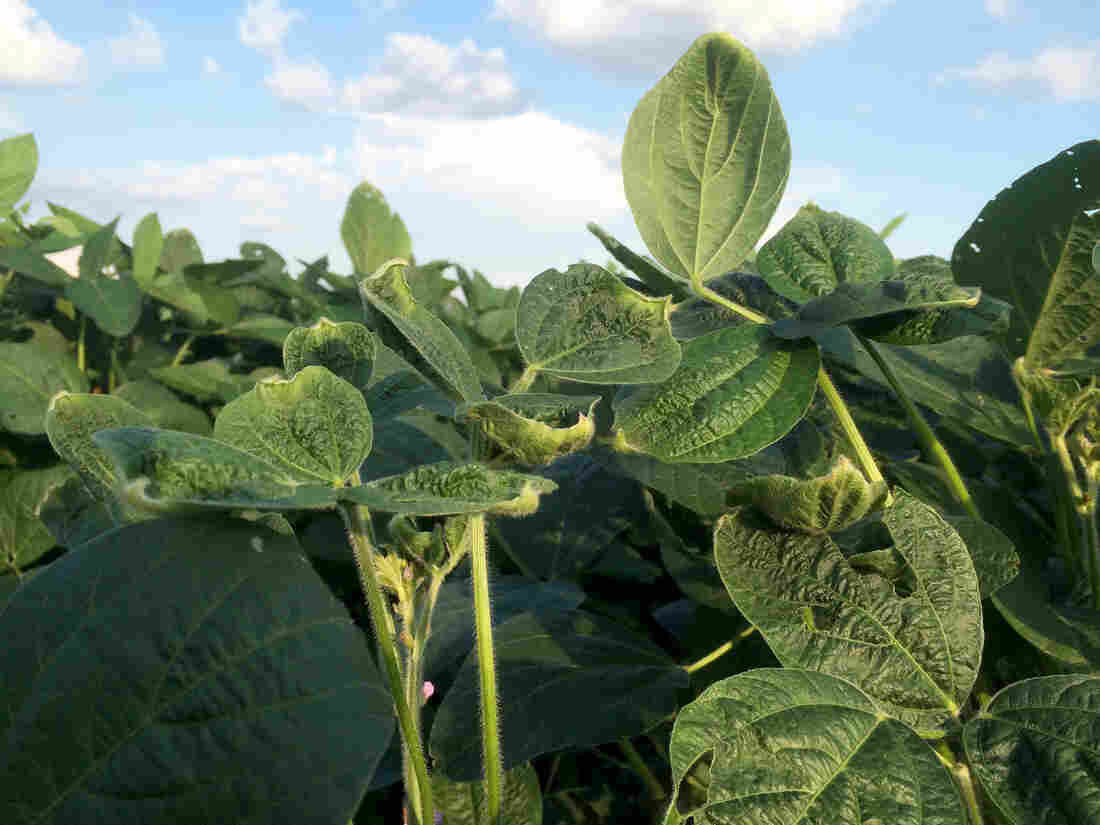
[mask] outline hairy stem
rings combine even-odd
[[[488,570],[488,557],[485,533],[485,514],[471,514],[469,533],[477,652],[479,671],[483,750],[483,765],[485,773],[488,825],[497,825],[500,811],[502,779],[495,657],[493,645]]]

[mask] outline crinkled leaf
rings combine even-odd
[[[690,280],[663,270],[654,262],[635,253],[592,221],[586,225],[590,232],[597,237],[613,258],[628,269],[659,295],[671,295],[675,301],[683,301],[693,295]]]
[[[748,325],[716,331],[684,343],[682,360],[676,372],[661,384],[639,387],[616,397],[614,404],[617,448],[645,452],[665,462],[721,462],[747,456],[780,439],[804,417],[815,392],[821,359],[816,344],[809,341],[787,341],[776,337],[764,326]]]
[[[391,210],[385,198],[377,188],[364,181],[354,189],[348,199],[341,224],[341,237],[356,273],[375,273],[384,262],[394,258],[409,259],[412,254],[411,240],[400,216]]]
[[[504,771],[501,789],[501,803],[497,825],[541,825],[543,818],[543,804],[539,776],[529,761]],[[435,775],[432,780],[434,803],[448,825],[479,825],[488,821],[488,805],[485,782],[480,779],[468,782],[453,782],[440,775]]]
[[[670,810],[679,809],[681,817],[691,814],[698,825],[737,823],[861,825],[966,825],[968,821],[951,775],[930,748],[912,729],[884,715],[870,698],[851,683],[826,674],[794,669],[755,669],[713,683],[677,715],[670,742],[673,788]],[[709,773],[705,801],[682,809],[686,778],[690,770],[709,757]]]
[[[971,768],[989,797],[1011,825],[1097,825],[1100,821],[1100,782],[1097,767],[1100,762],[1100,677],[1093,675],[1054,675],[1028,679],[1011,685],[997,693],[987,707],[964,727],[963,739]]]
[[[153,282],[162,256],[164,238],[157,214],[152,212],[143,217],[134,230],[133,261],[133,278],[143,290]]]
[[[33,341],[26,343],[0,342],[0,426],[12,432],[28,435],[38,435],[45,433],[44,418],[51,398],[60,391],[86,393],[90,388],[86,377],[70,354],[55,349],[39,346]]]
[[[193,397],[201,401],[220,401],[226,404],[247,391],[255,384],[255,380],[249,376],[230,372],[229,365],[224,359],[213,358],[188,364],[173,365],[151,369],[149,373],[153,378],[172,389]]]
[[[319,483],[339,486],[350,478],[369,454],[373,443],[372,419],[361,391],[321,366],[306,366],[288,380],[270,379],[259,382],[253,389],[227,404],[216,417],[213,436],[220,441],[257,456],[302,483]]]
[[[679,695],[689,684],[688,674],[647,638],[632,633],[610,618],[574,611],[551,613],[523,613],[499,625],[494,635],[500,708],[501,756],[506,770],[542,754],[570,747],[588,747],[644,733],[679,708]],[[470,711],[477,706],[479,685],[476,655],[468,656],[441,705],[432,727],[430,751],[439,772],[454,781],[472,781],[482,777],[479,715]],[[593,696],[601,695],[609,684],[615,684],[616,706],[612,714],[604,703],[591,701]]]
[[[988,598],[1012,581],[1020,572],[1021,560],[1011,540],[1000,530],[990,523],[970,517],[946,515],[945,519],[964,541],[975,568],[979,583],[981,599]]]
[[[497,396],[492,400],[458,407],[455,414],[460,420],[465,419],[480,429],[485,438],[502,450],[511,459],[528,466],[541,466],[561,457],[585,448],[595,433],[595,408],[600,396],[575,396],[529,393]]]
[[[148,416],[153,426],[162,429],[194,433],[200,435],[210,435],[212,431],[212,424],[208,415],[200,408],[182,401],[169,388],[148,379],[128,382],[116,388],[113,395],[128,402]]]
[[[0,217],[6,217],[7,213],[13,208],[28,190],[37,170],[38,160],[37,144],[32,133],[27,133],[0,141]]]
[[[571,266],[563,273],[550,268],[531,280],[523,292],[517,310],[516,335],[519,348],[529,367],[555,377],[588,383],[634,384],[661,381],[672,374],[680,360],[680,346],[672,337],[669,325],[670,297],[651,298],[628,288],[620,279],[598,266],[582,262]]]
[[[715,528],[715,555],[721,577],[741,613],[757,627],[783,666],[809,668],[848,679],[865,691],[890,714],[919,729],[934,730],[960,711],[975,681],[983,643],[983,627],[978,579],[963,540],[934,509],[901,490],[882,517],[914,583],[911,589],[875,573],[857,571],[828,536],[799,535],[772,528],[743,508],[721,518]]]
[[[324,366],[331,372],[361,390],[368,387],[376,358],[377,344],[375,337],[364,325],[354,322],[334,323],[323,316],[310,327],[295,327],[286,337],[283,343],[284,372],[291,377],[304,368],[311,365]]]
[[[705,282],[740,265],[762,236],[781,199],[790,171],[790,140],[784,119],[766,71],[750,50],[727,34],[719,33],[700,36],[674,66],[639,102],[629,121],[623,147],[622,164],[625,193],[641,235],[654,257],[676,275]]]
[[[1036,367],[1056,367],[1059,361],[1083,354],[1100,337],[1100,280],[1089,261],[1100,227],[1100,216],[1087,217],[1083,212],[1100,208],[1100,139],[1080,142],[1018,178],[985,205],[974,222],[956,243],[950,263],[959,282],[981,286],[984,291],[1014,306],[1010,328],[999,338],[1010,359],[1025,355]]]
[[[31,565],[58,543],[39,515],[41,506],[52,489],[60,486],[73,475],[71,469],[63,463],[49,467],[29,470],[0,471],[0,574],[19,571]]]
[[[405,275],[408,265],[398,259],[382,265],[374,275],[361,281],[359,287],[365,310],[381,340],[442,389],[456,399],[471,402],[485,400],[478,374],[469,354],[455,335],[438,317],[417,302],[409,288]]]
[[[744,272],[730,272],[710,282],[707,287],[725,298],[773,319],[788,318],[797,311],[799,305],[774,291],[762,277]],[[673,333],[678,340],[692,339],[720,329],[753,323],[744,317],[710,300],[699,297],[692,297],[673,307],[670,320]]]
[[[863,518],[885,501],[889,489],[884,481],[868,482],[860,470],[846,456],[840,455],[828,474],[808,479],[800,479],[784,475],[759,476],[735,487],[728,496],[728,502],[749,504],[760,510],[775,524],[789,530],[815,535],[842,531]]]
[[[869,226],[837,212],[828,212],[811,203],[802,207],[796,215],[758,251],[756,262],[760,273],[774,290],[800,304],[831,293],[842,283],[872,283],[891,279],[896,271],[893,256],[883,240]]]
[[[242,521],[155,520],[105,533],[76,553],[67,553],[14,593],[0,616],[0,744],[0,821],[8,823],[147,825],[160,822],[349,822],[393,731],[392,702],[371,660],[362,632],[302,555],[296,541]]]

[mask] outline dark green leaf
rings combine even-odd
[[[295,328],[286,337],[283,343],[284,372],[291,377],[306,366],[319,365],[326,367],[329,371],[361,390],[368,388],[376,356],[377,344],[375,337],[364,325],[353,322],[334,323],[322,316],[313,326]]]
[[[0,573],[19,571],[31,565],[56,544],[55,538],[39,517],[40,508],[52,489],[60,486],[72,476],[72,471],[63,463],[46,468],[30,470],[0,471]]]
[[[659,295],[671,295],[675,301],[682,301],[693,296],[690,280],[683,277],[666,272],[649,259],[636,254],[596,224],[591,222],[586,225],[590,232],[597,237],[613,258],[632,272]]]
[[[249,376],[231,373],[228,364],[222,359],[214,358],[188,364],[172,365],[149,370],[151,376],[172,389],[193,397],[201,401],[218,401],[228,403],[251,388],[256,382]]]
[[[210,435],[212,431],[212,424],[208,415],[200,408],[183,402],[170,390],[157,382],[149,380],[140,380],[126,383],[116,388],[113,395],[127,401],[148,416],[153,426],[162,429],[194,433],[198,435]]]
[[[134,232],[133,259],[133,278],[143,290],[154,280],[162,255],[164,240],[157,213],[149,213],[139,222]]]
[[[27,343],[0,342],[0,426],[12,432],[30,435],[39,435],[45,432],[44,418],[51,398],[60,391],[86,393],[90,389],[87,379],[70,355],[52,348],[37,346],[33,340]]]

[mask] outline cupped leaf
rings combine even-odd
[[[28,190],[36,172],[38,163],[38,154],[36,140],[31,132],[0,141],[0,218],[6,217],[8,212],[13,208]]]
[[[214,438],[258,457],[302,483],[340,486],[352,476],[369,454],[373,443],[372,419],[361,391],[321,366],[307,366],[288,380],[270,379],[259,382],[253,389],[227,404],[218,415],[214,427]]]
[[[454,461],[418,466],[403,474],[376,479],[359,487],[349,487],[335,491],[340,500],[364,504],[382,512],[415,514],[425,516],[483,512],[503,516],[521,517],[536,512],[541,495],[553,492],[558,487],[555,483],[542,477],[501,470],[494,470],[478,464],[461,464]]]
[[[869,226],[839,213],[826,211],[809,202],[758,251],[755,265],[771,287],[785,297],[802,304],[833,292],[840,283],[872,283],[891,279],[895,272],[894,258],[883,240]]]
[[[614,259],[627,268],[658,295],[671,295],[675,301],[681,301],[693,296],[690,280],[665,271],[649,259],[641,256],[631,250],[596,224],[590,221],[586,227],[601,243]]]
[[[0,426],[12,432],[28,435],[39,435],[45,432],[44,418],[52,396],[61,391],[85,393],[90,389],[87,379],[70,354],[51,348],[37,346],[33,340],[27,343],[0,342]]]
[[[455,417],[472,422],[488,440],[512,459],[528,466],[543,466],[558,458],[583,449],[590,443],[595,431],[595,406],[600,400],[600,396],[576,396],[531,393],[497,396],[491,401],[458,406]]]
[[[622,164],[625,192],[641,236],[656,259],[675,274],[702,283],[740,265],[763,234],[781,199],[790,171],[790,142],[786,125],[766,71],[749,49],[725,33],[700,36],[667,74],[640,100],[629,121],[623,147]]]
[[[1013,305],[1011,325],[1000,339],[1010,359],[1025,355],[1037,367],[1057,367],[1059,361],[1080,355],[1100,339],[1100,277],[1091,266],[1090,257],[1100,232],[1100,216],[1084,214],[1100,207],[1100,139],[1080,142],[1021,176],[985,205],[972,225],[957,242],[951,256],[951,267],[960,282],[981,286],[985,292]]]
[[[568,267],[565,273],[550,268],[532,279],[522,294],[516,314],[516,338],[521,353],[531,369],[556,377],[582,382],[632,384],[662,381],[672,374],[680,360],[680,347],[672,337],[669,325],[670,297],[650,298],[627,287],[620,279],[598,266],[582,262]]]
[[[678,713],[669,742],[674,794],[666,823],[691,815],[699,825],[738,823],[864,825],[883,823],[918,825],[965,825],[968,821],[950,773],[914,731],[882,713],[873,700],[851,683],[827,674],[791,669],[756,669],[715,682]],[[688,773],[709,758],[709,777],[703,801],[685,806],[679,799],[688,795],[685,783]]]
[[[357,186],[349,196],[341,224],[341,237],[356,273],[375,273],[384,262],[394,258],[409,259],[412,254],[411,240],[400,216],[391,210],[383,194],[375,187],[364,181]]]
[[[30,470],[0,471],[0,575],[20,571],[29,566],[54,547],[57,541],[40,517],[40,509],[52,490],[72,478],[72,471],[64,463],[49,467]]]
[[[730,272],[710,282],[707,287],[725,298],[747,308],[754,310],[772,319],[780,319],[794,315],[798,308],[797,304],[774,291],[764,279],[757,275],[743,272]],[[674,306],[671,313],[671,327],[674,336],[681,341],[693,338],[724,328],[752,323],[743,316],[712,301],[701,297],[693,297]]]
[[[984,640],[978,579],[963,540],[934,509],[903,491],[898,491],[894,502],[881,516],[904,563],[902,580],[892,581],[875,572],[857,571],[828,536],[797,535],[773,528],[746,509],[737,509],[720,519],[714,531],[715,556],[723,582],[741,613],[758,628],[781,663],[787,667],[804,667],[848,679],[868,693],[886,712],[922,730],[935,730],[960,711],[974,683]]]
[[[393,731],[392,700],[382,684],[360,630],[303,556],[296,540],[247,522],[160,519],[113,530],[57,560],[14,593],[0,615],[0,693],[0,788],[0,821],[8,823],[147,825],[160,822],[349,822]]]
[[[307,366],[318,365],[326,367],[329,371],[361,390],[369,385],[377,351],[376,339],[366,327],[356,322],[333,322],[323,316],[312,326],[295,328],[286,337],[283,343],[284,373],[291,377]]]
[[[523,613],[497,626],[494,637],[500,707],[501,756],[507,770],[539,755],[569,747],[588,747],[645,733],[678,708],[680,693],[689,685],[689,675],[652,642],[623,628],[618,621],[578,611],[551,613]],[[472,781],[482,777],[480,721],[469,709],[476,706],[479,680],[476,654],[468,656],[441,705],[432,727],[430,751],[440,773],[454,781]],[[605,704],[591,701],[610,684],[615,684],[615,712],[609,713]]]
[[[728,502],[750,504],[760,510],[775,524],[789,530],[815,535],[842,531],[863,518],[884,502],[889,489],[884,481],[869,482],[846,456],[840,455],[828,474],[808,479],[800,479],[784,475],[759,476],[735,487],[728,495]]]
[[[992,801],[1011,825],[1095,825],[1100,822],[1100,779],[1096,768],[1100,761],[1100,677],[1093,675],[1055,675],[1029,679],[1004,687],[964,729],[963,739],[971,768]]]
[[[336,504],[336,492],[329,486],[301,483],[299,476],[221,441],[189,434],[151,428],[125,427],[98,431],[92,441],[111,455],[122,485],[121,496],[127,504],[139,510],[154,513],[185,513],[191,511],[237,509],[280,510],[333,508]]]
[[[164,247],[164,238],[157,214],[151,212],[140,221],[134,231],[133,260],[133,278],[143,290],[154,280]]]
[[[682,361],[675,373],[661,384],[636,388],[615,398],[616,448],[646,453],[666,462],[721,462],[747,456],[780,439],[803,418],[814,396],[821,359],[816,345],[811,341],[790,341],[779,339],[763,326],[747,325],[715,331],[684,343]]]
[[[499,817],[494,821],[500,825],[541,825],[543,818],[543,804],[539,776],[530,762],[525,762],[504,772],[501,790],[501,802]],[[453,782],[438,774],[431,779],[435,804],[447,825],[479,825],[488,821],[488,804],[484,781]]]
[[[212,433],[212,424],[208,415],[200,408],[182,401],[169,389],[161,384],[151,380],[129,381],[116,388],[112,395],[128,402],[148,416],[153,426],[161,429],[188,432],[206,436]]]
[[[360,281],[359,288],[365,310],[381,340],[452,397],[469,402],[485,400],[476,369],[469,354],[455,335],[437,316],[417,302],[412,293],[405,274],[409,266],[403,261],[395,259],[382,264],[374,275]]]
[[[112,256],[118,218],[92,235],[85,243],[79,262],[79,278],[67,280],[65,287],[65,297],[90,317],[100,329],[112,336],[121,337],[131,333],[141,317],[142,294],[136,281],[125,272],[115,279],[106,275],[103,271]]]

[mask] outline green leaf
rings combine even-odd
[[[755,261],[760,273],[774,290],[800,304],[833,292],[840,283],[872,283],[891,279],[895,272],[894,258],[883,240],[869,226],[837,212],[827,212],[809,202],[759,250]]]
[[[164,240],[157,213],[149,213],[139,222],[134,232],[133,257],[133,278],[144,291],[152,283],[162,256]]]
[[[976,220],[955,244],[950,265],[960,281],[981,286],[984,291],[1014,306],[1010,329],[999,338],[1010,360],[1024,355],[1037,367],[1056,367],[1058,361],[1082,354],[1100,335],[1096,308],[1100,295],[1100,279],[1091,269],[1089,260],[1100,229],[1100,217],[1082,214],[1100,206],[1100,139],[1080,142],[1018,178],[984,206]]]
[[[71,278],[66,270],[44,257],[43,250],[33,248],[15,247],[0,245],[0,266],[11,269],[49,286],[64,289],[67,285]]]
[[[600,400],[600,396],[575,396],[529,393],[497,396],[491,401],[459,406],[455,413],[456,418],[467,421],[479,429],[487,440],[502,450],[509,459],[528,466],[542,466],[556,459],[587,447],[595,432],[595,406]]]
[[[181,431],[206,436],[212,433],[212,424],[208,415],[200,408],[182,401],[170,390],[157,382],[149,380],[140,380],[128,382],[116,388],[113,395],[123,399],[147,415],[154,426],[161,429]]]
[[[1095,711],[1100,703],[1100,677],[1093,675],[1052,675],[1020,681],[999,691],[985,709],[965,726],[963,739],[972,770],[993,803],[1011,825],[1097,825],[1100,821],[1100,784],[1096,769],[1100,754],[1100,722]]]
[[[49,467],[30,470],[0,471],[0,574],[21,571],[32,564],[56,545],[55,538],[39,516],[40,508],[53,488],[61,486],[73,473],[64,463]]]
[[[667,74],[642,98],[629,120],[623,148],[622,163],[625,192],[641,236],[656,259],[677,276],[703,283],[740,265],[763,234],[781,199],[790,171],[790,141],[785,122],[766,71],[750,50],[725,33],[700,36]]]
[[[38,162],[37,144],[32,133],[27,133],[0,141],[0,217],[6,217],[8,213],[18,202],[28,190],[37,170]]]
[[[840,455],[828,474],[808,479],[800,479],[784,475],[759,476],[732,489],[727,497],[730,504],[745,503],[756,507],[778,526],[789,530],[815,535],[843,531],[883,504],[889,489],[884,481],[869,482],[846,456]]]
[[[1015,579],[1021,569],[1021,560],[1011,540],[995,526],[984,521],[964,516],[946,516],[945,519],[964,541],[975,568],[979,583],[981,599],[988,598]]]
[[[225,283],[256,268],[257,261],[226,260],[222,262],[209,264],[201,263],[187,264],[182,271],[184,282],[189,289],[201,298],[207,315],[219,324],[226,327],[232,327],[240,318],[242,310],[241,304],[234,291]]]
[[[248,376],[230,372],[229,366],[224,359],[214,358],[188,364],[172,365],[149,370],[150,375],[158,381],[174,390],[191,396],[201,401],[218,401],[228,403],[252,387],[256,382]]]
[[[737,823],[861,825],[910,823],[914,825],[967,825],[968,821],[950,773],[914,731],[881,713],[870,697],[848,682],[829,675],[802,670],[756,669],[715,682],[678,713],[673,729],[669,749],[674,788],[670,811],[680,810],[679,817],[692,816],[698,825]],[[705,798],[685,809],[680,797],[688,797],[687,775],[702,762],[710,764]]]
[[[124,273],[118,278],[109,277],[103,273],[115,242],[115,230],[117,223],[116,219],[91,236],[85,244],[79,262],[79,278],[69,279],[65,286],[65,296],[81,311],[89,315],[101,330],[115,337],[122,337],[131,334],[141,317],[142,294],[136,281]]]
[[[150,428],[126,427],[98,431],[92,441],[111,455],[122,484],[121,497],[126,504],[138,510],[158,514],[184,513],[209,509],[244,509],[267,510],[322,509],[335,507],[336,495],[331,487],[301,483],[296,476],[249,453],[217,440],[184,433]]]
[[[673,373],[680,361],[680,347],[672,337],[669,325],[670,297],[651,298],[628,288],[620,279],[598,266],[582,262],[571,266],[563,273],[551,268],[535,277],[524,290],[517,309],[516,336],[519,348],[530,369],[552,376],[581,382],[632,384],[662,381]]]
[[[307,366],[288,380],[270,379],[259,382],[253,389],[227,404],[215,419],[214,438],[262,459],[300,483],[341,486],[350,478],[370,453],[373,442],[372,420],[361,391],[321,366]]]
[[[37,516],[52,536],[53,543],[71,550],[118,526],[110,505],[93,497],[82,480],[71,473],[66,481],[51,488],[39,506]]]
[[[411,240],[400,216],[391,210],[382,193],[368,182],[362,182],[354,189],[349,197],[341,223],[341,237],[356,273],[374,273],[387,261],[394,258],[410,259],[412,252]]]
[[[710,282],[708,288],[729,300],[774,319],[785,318],[794,315],[798,308],[796,303],[778,294],[760,276],[742,272],[730,272]],[[753,323],[742,316],[710,300],[699,297],[692,297],[674,306],[671,313],[671,326],[674,336],[680,341],[693,338],[725,328]]]
[[[405,276],[407,265],[401,260],[392,260],[382,265],[374,275],[360,281],[359,288],[365,310],[381,340],[453,398],[470,402],[485,400],[476,369],[469,354],[451,330],[435,315],[416,301],[412,294]]]
[[[377,342],[372,333],[362,324],[351,322],[332,323],[327,317],[323,317],[310,327],[297,327],[289,333],[283,343],[284,372],[291,377],[307,366],[319,364],[362,391],[368,387],[376,358]]]
[[[712,332],[683,344],[683,358],[677,371],[661,384],[636,388],[615,398],[616,448],[647,453],[665,462],[721,462],[749,455],[785,436],[805,414],[816,390],[820,359],[816,344],[806,341],[786,341],[773,336],[765,326],[746,325]]]
[[[909,213],[901,213],[890,220],[878,234],[881,239],[886,240],[901,224],[907,217]]]
[[[530,762],[525,762],[504,772],[501,790],[501,805],[496,825],[541,825],[543,818],[543,804],[539,776]],[[442,776],[437,775],[432,778],[433,794],[436,807],[443,814],[443,821],[450,825],[479,825],[488,821],[488,805],[484,780],[479,779],[469,782],[453,782]]]
[[[266,821],[345,823],[351,819],[393,731],[392,699],[383,687],[361,631],[303,556],[295,540],[242,521],[159,520],[128,526],[97,537],[80,552],[66,554],[17,590],[0,615],[0,691],[0,788],[0,821],[7,823],[111,823],[115,825],[211,821],[227,823]]]
[[[171,230],[164,235],[160,263],[160,268],[168,272],[175,272],[182,273],[186,266],[203,263],[203,256],[197,241],[192,233],[185,229]]]
[[[278,316],[255,312],[246,314],[230,326],[225,329],[224,333],[228,336],[263,341],[278,347],[282,347],[288,334],[295,328],[295,324]]]
[[[615,620],[578,611],[554,613],[523,613],[499,625],[494,635],[500,708],[501,755],[506,770],[542,754],[570,747],[589,747],[644,733],[677,709],[679,695],[689,684],[688,674],[649,640],[623,629]],[[482,778],[480,720],[470,709],[477,706],[478,672],[475,654],[468,657],[442,703],[432,727],[430,751],[438,771],[453,781],[471,781]],[[615,684],[615,713],[609,713],[605,704],[591,701],[611,684]]]
[[[51,398],[59,391],[86,393],[90,389],[87,379],[70,355],[52,348],[37,346],[33,340],[27,343],[0,342],[0,426],[12,432],[28,435],[39,435],[45,433],[44,418]]]
[[[868,693],[886,712],[921,730],[934,730],[959,713],[974,683],[983,645],[982,617],[978,579],[962,538],[930,506],[900,490],[882,518],[913,582],[890,581],[875,572],[862,573],[852,566],[828,536],[797,535],[774,529],[742,508],[720,518],[713,534],[718,571],[737,607],[759,630],[783,666],[809,668],[848,679]]]
[[[589,222],[586,228],[597,237],[613,258],[632,272],[659,295],[671,295],[674,301],[680,302],[693,296],[690,280],[667,272],[650,260],[635,253],[596,224]]]

